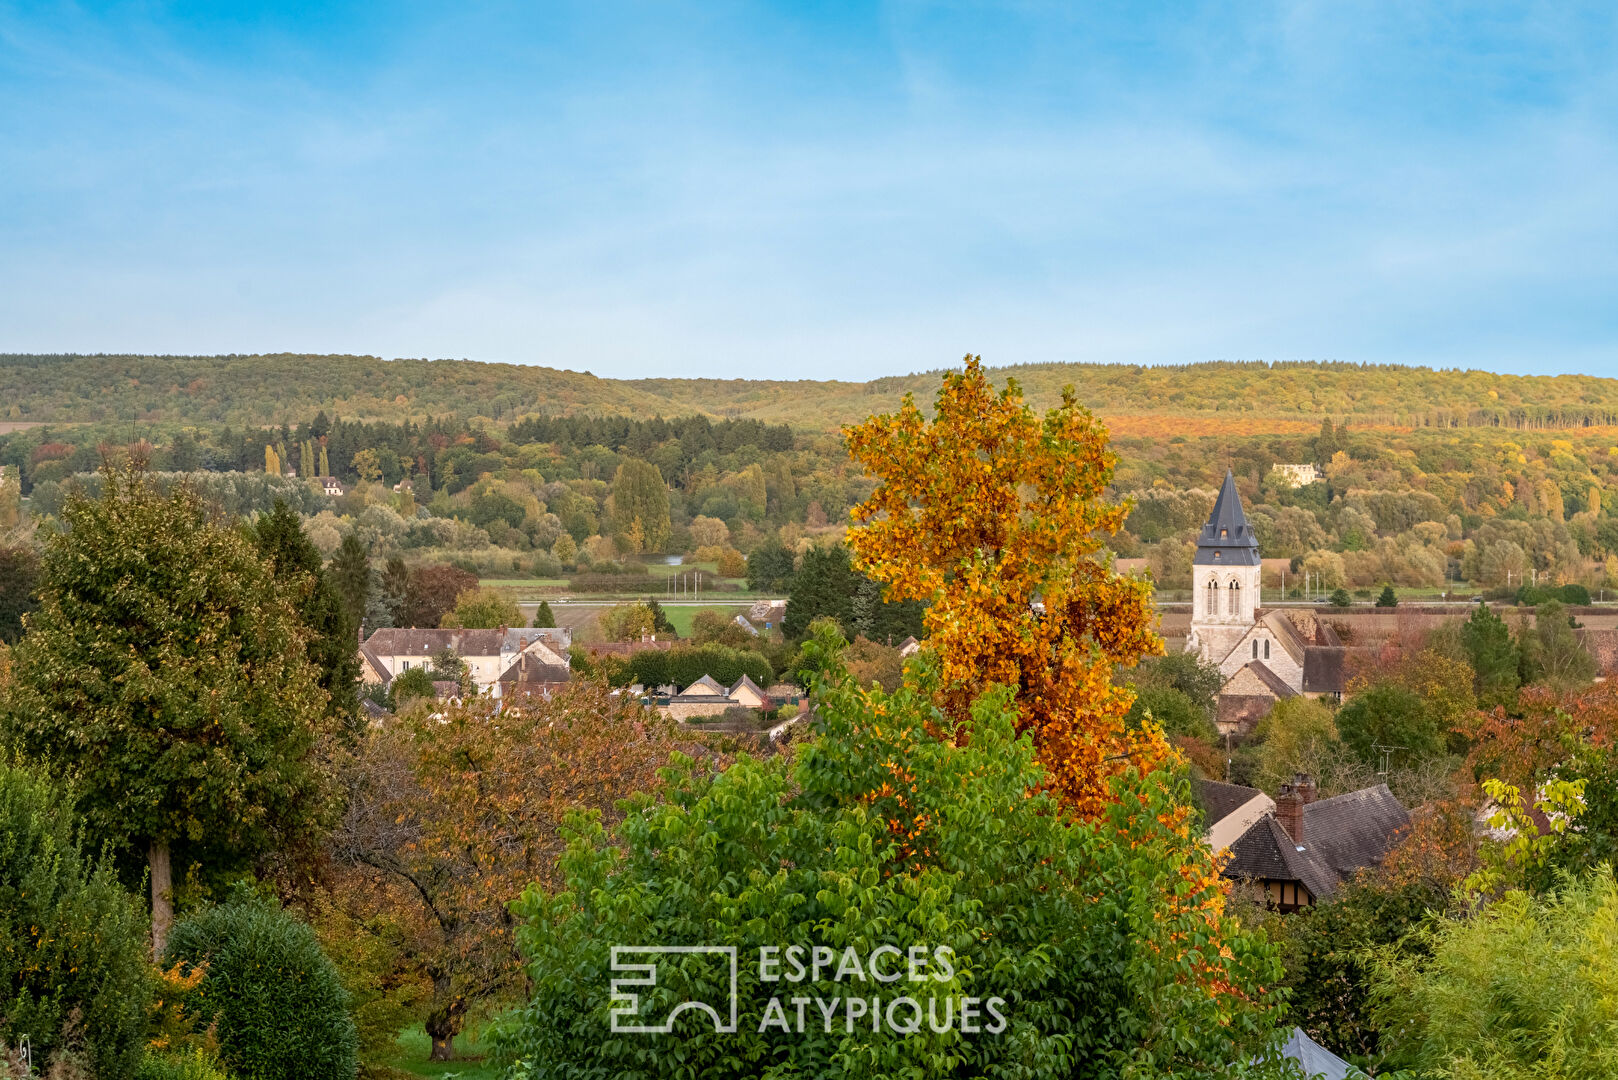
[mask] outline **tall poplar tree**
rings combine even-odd
[[[615,475],[612,491],[613,507],[613,532],[634,552],[661,550],[667,542],[671,531],[667,488],[657,467],[646,461],[628,460],[619,467]]]
[[[307,842],[320,832],[334,803],[334,785],[316,750],[332,726],[294,603],[242,532],[213,520],[198,494],[185,483],[161,493],[139,466],[104,468],[101,498],[71,494],[61,516],[66,528],[45,547],[40,621],[16,648],[11,704],[3,719],[6,737],[28,758],[43,762],[75,785],[92,844],[146,859],[150,875],[154,944],[159,954],[172,919],[172,862],[214,869],[244,865],[265,852]]]

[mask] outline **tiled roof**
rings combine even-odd
[[[1362,868],[1377,865],[1408,831],[1409,814],[1384,784],[1303,805],[1303,844],[1296,844],[1272,814],[1267,814],[1230,847],[1232,855],[1223,875],[1235,879],[1262,879],[1301,882],[1317,900],[1328,898],[1346,878]]]
[[[1243,670],[1250,670],[1273,693],[1278,700],[1284,700],[1299,694],[1266,665],[1261,661],[1255,660],[1243,665]]]
[[[378,630],[368,639],[366,645],[379,655],[429,656],[448,647],[461,656],[487,656],[500,654],[504,643],[505,631],[494,629],[459,629],[387,628]]]
[[[1307,843],[1323,861],[1341,876],[1346,877],[1364,867],[1375,865],[1396,845],[1410,825],[1410,815],[1384,783],[1376,786],[1313,802],[1303,807],[1304,835]]]
[[[1196,782],[1203,806],[1207,811],[1208,824],[1212,825],[1246,803],[1254,797],[1262,793],[1260,789],[1211,780],[1197,780]]]
[[[1230,847],[1231,857],[1223,872],[1224,876],[1236,879],[1295,881],[1302,883],[1316,900],[1328,898],[1337,888],[1339,876],[1313,856],[1305,844],[1301,851],[1272,814],[1267,814]]]
[[[551,663],[530,650],[519,654],[499,677],[498,681],[502,683],[561,683],[571,681],[570,665]]]
[[[1281,646],[1296,663],[1303,664],[1306,658],[1307,644],[1291,619],[1284,612],[1270,612],[1263,618],[1264,623],[1272,632]]]

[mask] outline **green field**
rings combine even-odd
[[[692,624],[696,613],[706,611],[722,612],[728,620],[738,614],[745,614],[749,605],[715,605],[713,606],[665,606],[664,611],[669,621],[682,638],[690,637]]]
[[[467,1059],[448,1062],[428,1062],[431,1044],[423,1027],[419,1024],[405,1030],[396,1041],[400,1052],[391,1065],[413,1075],[443,1079],[453,1077],[462,1080],[496,1080],[501,1070],[481,1059],[481,1049],[476,1040],[476,1032],[467,1032],[455,1039],[457,1053],[465,1055]]]

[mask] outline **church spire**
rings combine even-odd
[[[1209,519],[1199,534],[1194,565],[1256,566],[1260,561],[1256,538],[1244,512],[1232,472],[1228,471]]]

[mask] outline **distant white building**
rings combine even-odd
[[[532,681],[552,682],[567,681],[571,631],[565,628],[455,629],[382,628],[374,633],[359,650],[365,681],[387,683],[410,668],[430,667],[433,656],[447,648],[462,659],[479,691],[490,688],[497,682],[516,681],[532,665]]]
[[[1323,472],[1314,463],[1291,464],[1277,463],[1272,465],[1271,472],[1278,475],[1287,482],[1288,486],[1295,488],[1321,481],[1325,479]]]

